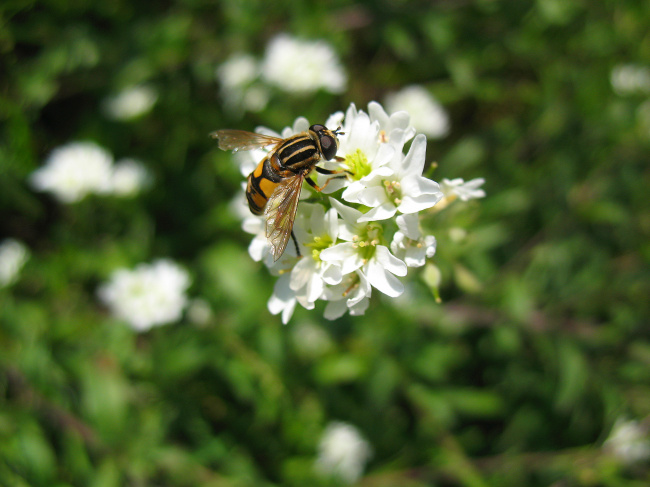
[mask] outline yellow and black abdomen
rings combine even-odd
[[[250,210],[255,215],[263,214],[266,203],[279,183],[285,179],[297,176],[302,172],[309,172],[320,161],[320,154],[316,144],[307,134],[297,134],[287,139],[264,158],[248,178],[246,194]]]
[[[264,158],[256,168],[248,177],[246,194],[250,210],[254,215],[261,215],[268,200],[279,182],[285,179],[276,172],[273,168],[271,162],[272,153]]]

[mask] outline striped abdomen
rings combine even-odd
[[[294,177],[304,171],[309,172],[321,158],[316,143],[305,133],[292,136],[281,143],[277,148],[264,158],[248,178],[246,194],[250,210],[254,215],[261,215],[268,200],[281,180]]]
[[[261,215],[268,200],[279,182],[284,178],[278,174],[272,167],[271,161],[271,157],[267,156],[260,163],[252,173],[248,177],[246,194],[250,210],[254,215]]]

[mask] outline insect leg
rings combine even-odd
[[[352,174],[348,171],[342,170],[329,170],[318,167],[314,167],[316,171],[322,174],[339,174],[336,176],[334,176],[328,179],[323,186],[318,186],[311,178],[307,177],[306,179],[307,183],[311,185],[315,190],[319,192],[323,190],[327,186],[331,180],[338,179],[346,178],[347,175],[341,173],[345,173]]]
[[[338,170],[331,170],[316,166],[314,169],[318,172],[322,174],[340,174],[344,173],[353,174],[349,171],[340,169]],[[344,177],[346,176],[342,176],[340,177]]]
[[[292,238],[296,249],[297,257],[301,258],[301,252],[300,254],[299,246],[295,234],[292,229],[291,232],[291,236]]]

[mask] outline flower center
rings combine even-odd
[[[371,222],[362,229],[358,235],[353,236],[352,241],[360,256],[366,261],[370,259],[374,255],[377,245],[381,244],[383,236],[383,226],[380,224],[375,222]]]
[[[313,259],[317,262],[321,262],[320,253],[327,248],[331,247],[333,243],[332,238],[328,235],[323,236],[315,236],[311,242],[304,245],[311,249],[311,255]]]
[[[384,180],[383,182],[388,199],[393,202],[395,206],[399,206],[402,202],[402,198],[401,185],[399,181],[392,181]]]
[[[354,180],[359,180],[370,173],[372,169],[371,165],[363,151],[358,149],[352,154],[346,155],[345,159],[345,163],[347,166],[349,171],[353,173],[351,177]]]

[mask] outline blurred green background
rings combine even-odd
[[[313,472],[321,432],[331,420],[355,425],[374,450],[360,486],[643,486],[650,479],[648,461],[632,463],[602,447],[618,417],[650,421],[650,274],[650,164],[650,89],[641,83],[621,91],[612,87],[612,71],[622,65],[650,68],[650,3],[636,1],[484,0],[317,2],[281,0],[126,2],[8,0],[0,8],[0,237],[22,240],[32,253],[16,284],[0,290],[0,484],[10,486],[277,486],[340,485]],[[284,127],[301,115],[316,123],[353,102],[360,108],[410,84],[424,85],[450,113],[450,135],[429,143],[427,159],[439,163],[433,178],[485,177],[487,197],[448,213],[439,223],[435,261],[442,271],[441,304],[436,303],[418,271],[410,270],[407,296],[394,301],[375,294],[365,316],[324,321],[321,310],[298,310],[286,327],[265,308],[276,279],[247,255],[248,238],[229,206],[242,179],[229,154],[218,150],[207,134],[218,128]],[[265,110],[242,114],[225,109],[214,70],[233,54],[247,52],[260,59],[269,40],[283,31],[303,39],[328,41],[350,77],[345,92],[298,95],[273,90]],[[160,257],[171,258],[189,270],[193,281],[189,294],[208,302],[213,315],[201,325],[188,320],[139,334],[106,312],[95,292],[116,267],[131,267]],[[26,181],[53,149],[74,140],[93,140],[119,157],[138,157],[152,174],[152,187],[131,199],[94,196],[68,206],[32,189]],[[156,88],[158,99],[150,112],[128,122],[109,119],[101,109],[106,97],[141,82]]]

